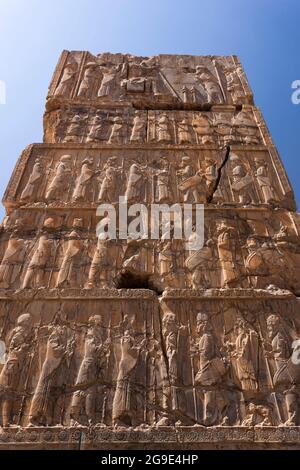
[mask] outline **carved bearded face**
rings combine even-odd
[[[271,339],[278,333],[280,324],[280,318],[276,315],[270,315],[267,320],[267,328],[268,334]]]

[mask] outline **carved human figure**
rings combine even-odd
[[[237,113],[232,119],[232,123],[236,128],[236,132],[241,137],[243,142],[249,145],[255,145],[260,143],[261,141],[258,130],[257,126],[249,112],[243,109]]]
[[[180,123],[179,121],[177,128],[178,127],[177,131],[178,133],[178,143],[181,144],[191,144],[192,142],[192,136],[190,131],[190,127],[189,123],[187,119],[183,119]]]
[[[115,260],[114,257],[116,249],[115,242],[114,240],[106,239],[102,239],[99,237],[97,241],[97,246],[95,251],[93,257],[89,272],[88,277],[86,288],[91,288],[95,286],[98,286],[102,288],[106,288],[111,286],[112,270],[114,267]]]
[[[156,184],[155,199],[158,203],[162,203],[170,201],[171,188],[170,179],[170,167],[169,163],[167,159],[161,159],[160,164],[160,168],[155,172],[156,176]]]
[[[118,73],[121,69],[119,64],[116,66],[107,67],[105,66],[100,66],[100,70],[102,75],[102,78],[100,87],[98,91],[98,97],[105,97],[112,96],[112,92],[113,92],[116,84],[116,80]],[[120,78],[122,78],[122,71],[121,71]]]
[[[60,199],[67,190],[71,180],[72,172],[71,163],[72,159],[72,155],[63,155],[60,159],[55,169],[54,176],[46,192],[45,198],[48,201]]]
[[[32,400],[29,413],[29,426],[36,426],[57,425],[62,424],[63,419],[62,412],[62,405],[61,401],[64,388],[66,384],[66,369],[69,369],[69,363],[74,351],[74,338],[70,336],[68,329],[62,322],[59,314],[53,324],[48,328],[49,334],[47,341],[46,353]]]
[[[228,288],[234,286],[238,279],[240,275],[238,267],[235,259],[236,255],[236,234],[234,228],[229,226],[223,221],[217,225],[217,233],[218,237],[217,244],[220,264],[221,266],[222,279],[221,282],[222,287]]]
[[[47,264],[51,258],[52,253],[55,245],[55,240],[54,235],[55,223],[53,218],[48,218],[44,221],[42,230],[37,242],[36,246],[33,251],[32,256],[29,263],[23,280],[22,287],[24,289],[32,287],[40,287],[44,286],[45,271]]]
[[[210,121],[208,120],[207,116],[206,116],[202,114],[201,115],[197,115],[193,120],[192,124],[195,131],[198,137],[198,143],[203,144],[207,144],[214,143],[213,132]]]
[[[130,138],[130,142],[137,143],[143,142],[145,141],[146,129],[145,120],[144,116],[139,112],[141,111],[135,111],[135,113],[133,121],[133,126]]]
[[[101,315],[91,315],[88,321],[88,328],[85,337],[83,357],[77,376],[75,384],[75,388],[77,388],[72,397],[70,415],[72,420],[71,425],[86,424],[85,419],[82,419],[82,415],[88,420],[88,424],[92,425],[96,423],[96,404],[98,385],[103,383],[106,363],[106,357],[108,350],[108,344],[105,343],[103,324]]]
[[[213,329],[209,318],[206,313],[197,313],[197,332],[198,336],[197,341],[197,346],[199,354],[199,367],[195,377],[195,385],[201,387],[203,395],[203,421],[204,425],[209,426],[216,424],[220,424],[224,418],[223,414],[225,406],[226,406],[224,402],[222,407],[222,403],[218,396],[218,388],[224,380],[227,371],[223,360],[217,347],[216,340],[213,333]]]
[[[20,275],[22,268],[24,264],[24,256],[26,249],[27,245],[27,241],[21,237],[20,231],[22,230],[23,226],[23,219],[16,219],[12,232],[9,238],[8,243],[3,256],[0,266],[0,283],[1,287],[8,287],[14,284],[17,279]]]
[[[125,195],[126,201],[133,203],[141,203],[144,198],[142,196],[145,183],[144,172],[141,166],[135,163],[130,166]]]
[[[85,121],[87,118],[87,116],[83,116],[79,114],[75,114],[72,118],[68,127],[67,128],[66,132],[66,136],[64,140],[66,142],[80,142],[85,131]]]
[[[244,101],[245,93],[242,87],[242,85],[240,79],[238,75],[238,68],[234,67],[235,68],[229,68],[225,69],[225,74],[227,85],[227,90],[230,94],[232,99],[233,104],[239,104]]]
[[[238,202],[244,205],[249,205],[255,202],[254,190],[253,185],[253,179],[251,175],[247,171],[243,164],[235,159],[231,159],[236,163],[232,171],[231,187],[233,192],[236,196],[238,200]]]
[[[247,392],[258,391],[258,381],[257,377],[258,371],[258,355],[259,339],[257,334],[241,317],[236,321],[234,329],[236,337],[235,342],[230,344],[232,351],[231,356],[235,361],[237,376],[240,382],[242,390]]]
[[[27,183],[22,193],[21,194],[21,201],[33,201],[34,199],[37,195],[43,176],[43,169],[39,158],[37,158],[33,167],[32,171],[30,175]]]
[[[274,388],[284,388],[285,401],[288,418],[284,424],[287,426],[296,426],[298,419],[298,401],[299,393],[297,389],[300,381],[299,364],[292,361],[292,343],[291,339],[285,330],[282,321],[279,316],[275,314],[270,314],[267,319],[267,327],[269,340],[271,341],[271,357],[273,357],[275,363],[276,371],[273,377],[273,382]],[[265,351],[266,356],[269,356],[268,351]]]
[[[122,262],[122,269],[126,271],[130,271],[143,273],[147,272],[148,264],[148,251],[150,247],[150,243],[146,240],[142,238],[136,239],[132,239],[128,238],[126,247]]]
[[[28,313],[24,313],[17,318],[17,325],[11,332],[8,338],[7,347],[7,359],[0,373],[0,387],[1,391],[0,398],[1,408],[2,426],[6,427],[14,423],[12,414],[13,410],[13,406],[18,396],[20,381],[24,367],[29,366],[28,360],[34,336],[32,327],[33,321],[32,316]]]
[[[65,249],[61,265],[58,274],[56,282],[56,287],[72,286],[72,278],[75,273],[76,279],[74,285],[79,288],[80,278],[80,262],[82,257],[82,253],[83,243],[81,231],[83,226],[83,220],[80,218],[75,218],[73,221],[73,229],[69,235],[67,236],[68,240],[65,245]]]
[[[161,114],[158,119],[157,124],[157,141],[161,143],[169,143],[173,140],[172,139],[169,128],[169,120],[166,114]]]
[[[178,240],[174,239],[171,234],[171,239],[167,240],[161,240],[160,245],[158,256],[159,271],[163,285],[171,287],[178,288],[183,287],[183,275],[181,261],[182,263],[182,255],[184,251],[183,247],[182,240]]]
[[[167,369],[164,364],[165,358],[162,357],[163,365],[162,363],[163,389],[163,397],[162,404],[163,412],[161,417],[157,424],[159,426],[165,426],[175,424],[174,413],[179,409],[178,396],[178,343],[179,327],[177,323],[175,314],[172,312],[165,312],[162,321],[162,330],[167,362]]]
[[[69,97],[72,90],[77,72],[78,67],[76,63],[75,62],[71,62],[66,64],[63,70],[63,73],[59,83],[54,93],[55,96],[64,96],[62,97],[67,98]]]
[[[214,158],[209,156],[208,155],[205,159],[205,169],[204,174],[206,182],[207,190],[207,191],[209,195],[213,195],[215,188],[216,190],[216,185],[218,177],[218,169],[217,164]]]
[[[196,67],[195,76],[196,74],[196,80],[204,89],[206,93],[206,100],[208,104],[218,104],[224,101],[221,89],[218,80],[210,70],[206,66],[200,65]]]
[[[109,138],[108,143],[113,144],[121,144],[124,142],[125,134],[124,136],[125,129],[125,125],[122,118],[120,116],[116,116],[113,120],[113,124],[111,130]]]
[[[86,140],[88,142],[96,142],[104,139],[104,119],[102,115],[97,113],[94,117],[92,124]]]
[[[191,251],[188,257],[185,262],[186,267],[192,272],[192,289],[204,289],[213,287],[212,282],[212,274],[216,267],[214,252],[214,242],[211,238],[205,241],[204,246],[200,249],[195,251]]]
[[[118,190],[120,187],[120,179],[122,176],[122,167],[117,165],[118,158],[114,156],[108,159],[103,168],[100,174],[99,179],[101,182],[100,189],[98,197],[98,201],[105,203],[111,203],[116,201],[118,197]]]
[[[88,62],[85,66],[83,75],[80,86],[78,92],[78,96],[85,98],[91,97],[96,80],[97,77],[96,72],[97,64],[94,62]]]
[[[266,162],[256,159],[255,163],[257,168],[255,174],[256,180],[260,189],[262,193],[263,198],[263,202],[267,204],[273,202],[274,202],[278,199],[276,196],[275,191],[273,187],[272,181],[268,173],[268,166]]]
[[[93,169],[93,158],[87,158],[83,160],[79,176],[78,176],[72,197],[73,201],[80,201],[85,200],[92,179],[95,173]]]
[[[206,202],[206,187],[205,180],[201,175],[200,171],[195,171],[192,164],[190,157],[186,156],[183,156],[177,172],[179,183],[178,187],[180,192],[182,192],[184,202],[191,203],[197,203]]]
[[[143,342],[139,344],[135,335],[133,325],[134,317],[122,334],[120,344],[115,346],[115,351],[116,361],[118,365],[118,372],[116,382],[116,387],[112,407],[112,422],[114,426],[121,426],[123,427],[135,425],[136,413],[136,405],[135,374],[137,366],[143,346]]]

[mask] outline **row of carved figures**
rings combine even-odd
[[[189,83],[184,83],[184,78],[177,93],[168,82],[163,71],[158,65],[154,57],[135,64],[129,64],[125,62],[121,64],[108,66],[92,60],[85,64],[81,79],[78,82],[78,64],[74,61],[68,61],[65,65],[59,82],[53,95],[66,98],[75,97],[86,99],[104,98],[121,100],[126,99],[126,95],[141,96],[146,94],[150,96],[153,102],[162,99],[168,99],[174,102],[179,102],[199,104],[220,104],[226,102],[225,93],[229,92],[234,102],[243,102],[245,94],[239,76],[241,69],[237,67],[225,70],[226,91],[225,92],[216,74],[212,72],[210,68],[204,65],[198,65],[190,75],[188,79]],[[135,74],[129,78],[129,72]]]
[[[75,114],[71,116],[66,115],[59,118],[55,124],[55,141],[64,142],[93,142],[106,141],[110,144],[123,144],[127,142],[135,143],[154,142],[165,144],[174,144],[185,145],[197,143],[202,144],[211,144],[226,145],[233,142],[251,145],[261,144],[261,140],[257,126],[246,111],[241,111],[234,117],[224,114],[217,115],[213,122],[201,114],[193,119],[185,118],[178,120],[177,115],[171,119],[168,115],[163,113],[158,117],[147,122],[147,115],[139,111],[135,112],[133,119],[129,116],[124,117],[118,116],[108,118],[102,112],[97,113],[90,122],[88,114]]]
[[[95,287],[108,288],[120,286],[120,276],[125,273],[131,273],[135,276],[148,276],[150,287],[158,289],[166,287],[184,288],[189,287],[196,289],[216,287],[265,287],[272,285],[281,288],[291,289],[296,294],[299,290],[299,269],[300,247],[290,239],[288,228],[283,225],[273,238],[268,238],[251,235],[247,237],[245,246],[239,239],[237,229],[221,220],[216,227],[215,235],[205,241],[203,245],[196,245],[200,238],[194,227],[188,240],[174,239],[171,230],[169,239],[151,240],[144,238],[122,240],[99,238],[96,242],[83,236],[83,219],[74,218],[72,230],[62,239],[58,237],[55,219],[49,217],[44,220],[42,228],[35,239],[28,239],[22,230],[23,226],[23,219],[17,219],[9,238],[0,266],[0,287],[81,287],[90,288]]]
[[[40,158],[36,159],[30,175],[20,196],[21,202],[35,202],[41,198],[49,203],[53,201],[63,201],[69,196],[72,202],[88,202],[91,198],[92,188],[94,192],[93,200],[103,203],[112,203],[118,201],[119,196],[124,196],[128,203],[143,203],[148,199],[147,191],[151,194],[152,202],[165,203],[171,202],[204,203],[213,199],[217,203],[223,203],[235,201],[244,205],[249,205],[260,202],[268,204],[279,200],[275,186],[277,185],[270,171],[269,166],[264,160],[256,159],[255,164],[256,168],[251,174],[245,165],[237,155],[232,154],[230,158],[230,165],[229,174],[226,181],[224,174],[219,185],[219,166],[213,158],[209,157],[205,159],[203,168],[196,168],[192,158],[184,155],[176,167],[166,158],[162,157],[158,162],[154,162],[155,166],[148,166],[133,162],[126,172],[122,161],[116,156],[109,157],[102,169],[95,168],[94,159],[90,157],[84,158],[78,175],[74,176],[74,168],[71,155],[63,155],[53,171],[53,175],[47,187],[42,190],[44,194],[40,196],[42,186],[46,184],[45,175],[49,170],[45,168]],[[122,195],[120,190],[123,186],[125,191]],[[223,171],[229,171],[224,167]]]
[[[91,315],[85,328],[84,343],[78,370],[74,370],[74,355],[76,351],[75,325],[70,329],[63,317],[64,313],[60,311],[51,325],[34,328],[32,314],[26,313],[19,316],[16,327],[10,333],[0,375],[0,395],[2,426],[24,424],[28,426],[63,425],[90,425],[137,426],[142,424],[159,426],[182,425],[217,425],[268,426],[278,424],[297,426],[299,415],[300,351],[300,339],[290,339],[279,316],[273,313],[266,318],[268,337],[263,339],[256,330],[241,317],[236,320],[233,337],[222,342],[216,338],[209,314],[201,312],[196,315],[196,326],[192,334],[190,326],[179,325],[173,312],[165,312],[162,321],[162,341],[147,333],[137,332],[134,326],[135,314],[128,316],[116,327],[104,327],[101,315]],[[33,373],[37,345],[42,342],[47,345],[41,367]],[[261,362],[264,362],[269,388],[259,399]],[[184,365],[185,371],[189,369],[191,377],[185,382],[182,361],[187,361]],[[181,356],[185,346],[185,357]]]

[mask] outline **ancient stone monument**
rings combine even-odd
[[[51,81],[44,118],[44,143],[29,145],[20,156],[3,199],[7,214],[2,224],[0,242],[0,363],[0,449],[154,448],[175,449],[230,448],[300,448],[300,253],[299,222],[292,189],[259,109],[254,104],[251,89],[237,57],[159,55],[151,58],[107,53],[94,56],[87,52],[63,52]],[[152,237],[104,239],[96,236],[99,203],[117,205],[120,195],[130,204],[204,204],[204,243],[199,250],[187,250],[185,239]]]

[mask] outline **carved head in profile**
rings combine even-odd
[[[97,314],[95,315],[90,316],[88,321],[88,325],[92,327],[98,327],[102,326],[102,316]]]
[[[20,315],[17,320],[17,326],[27,329],[31,328],[33,321],[31,314],[26,312],[26,313]]]
[[[280,328],[280,322],[281,324],[280,318],[279,316],[275,314],[272,314],[268,316],[267,321],[267,328],[268,334],[271,339],[277,334]]]
[[[209,332],[212,330],[212,326],[210,322],[209,316],[206,313],[200,312],[198,313],[197,314],[197,318],[196,322],[197,326],[197,332],[198,334],[202,334],[208,332]]]
[[[62,157],[61,155],[60,162],[64,162],[66,163],[71,161],[72,157],[71,155],[63,155]]]
[[[247,329],[247,325],[246,321],[242,318],[238,318],[235,323],[234,327],[236,334],[240,334],[245,332]]]
[[[53,218],[49,217],[44,220],[43,227],[47,229],[50,229],[55,228],[55,222]]]
[[[247,238],[246,245],[249,252],[257,251],[255,250],[259,247],[258,241],[258,237],[254,235],[252,235]]]

